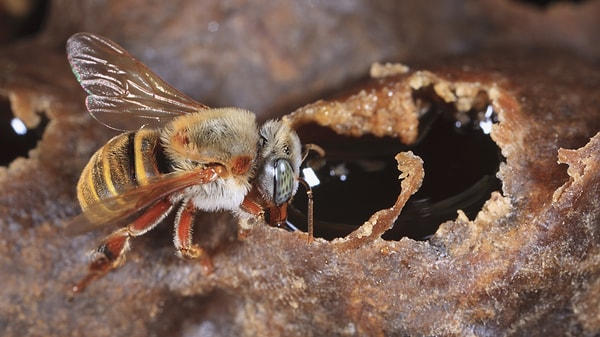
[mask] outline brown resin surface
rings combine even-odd
[[[495,336],[593,336],[600,333],[600,67],[597,61],[598,2],[589,1],[580,6],[555,6],[542,11],[507,1],[464,2],[459,11],[444,7],[432,12],[431,4],[389,5],[385,2],[350,2],[352,6],[307,5],[303,7],[246,4],[244,16],[233,3],[200,7],[174,2],[171,7],[147,6],[131,1],[71,4],[54,2],[48,26],[38,38],[5,46],[0,51],[0,99],[10,102],[10,110],[32,127],[40,122],[40,112],[50,120],[37,147],[0,170],[0,335],[5,336]],[[472,221],[460,210],[454,220],[443,223],[428,241],[381,239],[423,179],[423,160],[406,151],[396,156],[400,179],[389,183],[402,185],[396,204],[382,204],[379,212],[346,237],[307,243],[306,234],[267,227],[257,218],[245,218],[241,225],[247,231],[245,239],[237,239],[238,221],[228,214],[202,214],[194,239],[214,255],[215,273],[205,276],[200,264],[176,258],[171,240],[172,227],[167,222],[148,235],[135,239],[126,264],[91,285],[85,292],[72,298],[69,287],[86,273],[89,252],[113,227],[74,237],[62,235],[67,221],[80,212],[75,199],[75,180],[92,153],[114,134],[85,113],[84,95],[69,69],[64,52],[64,40],[75,31],[93,31],[113,38],[186,93],[212,106],[233,105],[256,110],[261,118],[283,113],[282,107],[302,106],[283,118],[297,128],[318,124],[340,135],[394,137],[409,145],[419,138],[419,121],[428,102],[442,102],[458,116],[490,104],[499,118],[490,135],[505,159],[498,173],[502,184]],[[318,99],[367,72],[372,61],[403,60],[403,64],[373,66],[370,78],[332,98]],[[318,27],[327,27],[329,39],[317,37]],[[428,22],[446,22],[445,28],[429,28]],[[505,30],[505,26],[517,27],[528,34]],[[328,207],[317,195],[315,207]],[[533,44],[546,49],[524,48]],[[540,26],[528,25],[535,18]]]

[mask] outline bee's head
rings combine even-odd
[[[298,187],[298,181],[299,171],[302,159],[302,153],[300,140],[296,132],[286,124],[279,120],[269,120],[259,129],[258,166],[255,177],[257,187],[265,202],[270,206],[280,206],[289,201],[296,192]]]

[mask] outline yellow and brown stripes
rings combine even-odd
[[[126,133],[113,138],[94,154],[82,172],[77,188],[79,201],[83,211],[90,205],[105,199],[117,197],[125,192],[147,184],[154,177],[158,176],[167,166],[160,142],[159,131],[151,130],[138,130],[140,131]],[[117,208],[120,203],[113,203]],[[107,211],[118,211],[108,209]]]

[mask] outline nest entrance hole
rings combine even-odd
[[[384,235],[384,239],[395,240],[405,237],[421,240],[429,238],[444,221],[455,219],[459,209],[464,211],[472,220],[493,192],[501,189],[501,183],[496,176],[502,158],[500,150],[490,137],[491,124],[497,123],[497,116],[486,93],[482,91],[474,99],[468,111],[458,111],[454,104],[445,102],[436,95],[431,87],[426,87],[413,92],[413,98],[419,114],[419,138],[414,144],[406,145],[396,138],[367,135],[359,137],[339,135],[330,129],[313,124],[303,125],[298,131],[303,142],[318,144],[326,150],[326,157],[310,156],[303,165],[312,169],[319,180],[319,184],[313,187],[315,206],[315,236],[329,239],[345,236],[354,230],[378,210],[389,207],[395,202],[400,190],[397,167],[394,157],[398,152],[410,150],[424,160],[425,176],[422,187],[409,200],[392,229]],[[305,194],[300,191],[293,200],[289,218],[293,225],[305,230],[307,202]]]

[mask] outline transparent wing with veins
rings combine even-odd
[[[216,167],[200,168],[192,171],[178,172],[163,175],[146,185],[135,187],[128,191],[113,197],[102,199],[86,208],[82,214],[72,219],[67,225],[65,232],[66,235],[71,236],[80,234],[111,224],[117,224],[121,223],[140,211],[150,206],[156,202],[176,192],[191,186],[209,183],[218,178],[220,170],[218,166]]]
[[[88,94],[86,102],[87,108],[91,115],[99,121],[109,127],[118,130],[136,130],[145,126],[160,126],[181,115],[198,112],[208,107],[188,97],[167,83],[121,47],[109,39],[89,33],[79,33],[72,36],[67,42],[67,54],[72,70],[80,84]]]

